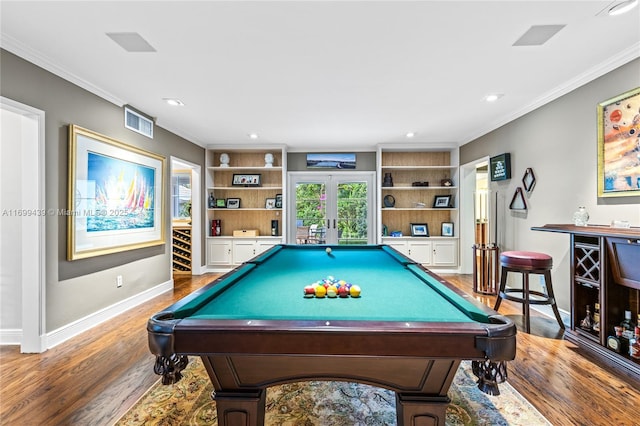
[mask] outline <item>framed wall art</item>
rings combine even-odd
[[[511,168],[510,153],[504,153],[490,158],[490,181],[498,181],[507,180],[511,178]]]
[[[640,196],[640,157],[638,153],[640,146],[640,122],[636,118],[640,109],[640,87],[639,87],[597,105],[598,135],[598,197]]]
[[[151,246],[165,244],[164,207],[164,183],[165,157],[131,146],[92,131],[73,125],[69,125],[69,147],[67,259],[74,260]]]
[[[240,207],[240,198],[227,198],[226,201],[226,208],[231,209],[239,209]]]
[[[356,153],[309,153],[306,157],[307,168],[320,168],[343,169],[356,169]]]
[[[232,185],[237,186],[243,186],[247,187],[252,186],[261,186],[261,174],[233,174]]]
[[[454,236],[454,223],[452,222],[442,222],[441,227],[441,236],[452,237]]]
[[[436,195],[434,199],[433,208],[450,208],[451,206],[451,195]]]
[[[276,199],[274,198],[267,198],[265,202],[265,208],[268,209],[272,209],[276,208]]]
[[[428,224],[424,223],[425,224],[420,224],[412,223],[411,226],[411,235],[414,237],[429,237],[429,233]]]

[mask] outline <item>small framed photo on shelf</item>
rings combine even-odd
[[[429,233],[428,224],[416,224],[412,223],[411,226],[411,236],[416,237],[429,237]]]
[[[436,195],[434,199],[433,208],[450,208],[451,206],[451,195]]]
[[[276,208],[276,199],[274,198],[268,198],[266,199],[265,208],[268,209],[272,209]]]
[[[441,235],[447,237],[453,237],[454,235],[454,223],[452,222],[442,222],[441,229]]]
[[[282,194],[276,194],[275,203],[275,208],[282,208],[283,198]]]
[[[225,208],[227,207],[226,203],[226,199],[222,198],[219,198],[215,200],[215,207],[218,208]]]
[[[247,187],[254,186],[261,186],[261,174],[233,174],[232,186],[243,186]]]
[[[238,198],[227,198],[226,201],[226,208],[231,209],[239,209],[240,207],[240,199]]]

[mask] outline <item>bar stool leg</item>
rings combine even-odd
[[[527,272],[523,272],[523,300],[522,304],[524,325],[525,331],[526,333],[530,333],[530,309],[529,302],[530,298],[529,283],[529,275]]]
[[[544,276],[547,294],[549,299],[551,303],[552,309],[559,325],[561,329],[565,329],[565,326],[563,322],[556,303],[551,280],[551,271],[545,271]]]

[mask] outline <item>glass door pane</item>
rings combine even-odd
[[[296,244],[324,244],[326,241],[327,205],[327,201],[326,182],[296,182],[295,187],[295,212]]]
[[[337,185],[337,236],[338,244],[368,244],[369,221],[368,202],[368,187],[367,182],[344,182]]]

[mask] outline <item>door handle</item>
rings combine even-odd
[[[333,219],[333,229],[336,229],[336,219]]]

